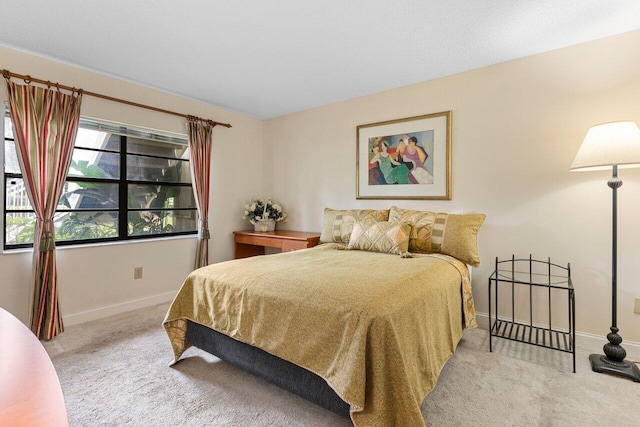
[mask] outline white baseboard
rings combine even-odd
[[[603,335],[598,335],[584,332],[576,331],[576,343],[578,346],[594,350],[602,347],[607,342],[604,332]],[[627,352],[627,357],[636,360],[640,359],[640,343],[625,340],[622,345]],[[476,315],[477,321],[480,328],[487,330],[489,329],[489,318],[488,313],[477,312]],[[535,326],[544,328],[546,326],[534,324]],[[515,319],[523,323],[527,323],[529,322]],[[562,327],[557,329],[562,330]]]
[[[119,314],[134,310],[152,306],[173,301],[177,291],[173,291],[162,294],[144,298],[128,301],[121,303],[102,307],[86,311],[63,316],[63,321],[65,326],[70,326]]]

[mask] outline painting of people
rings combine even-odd
[[[433,184],[433,155],[434,145],[433,130],[393,135],[372,137],[368,139],[369,149],[369,185],[416,184]]]

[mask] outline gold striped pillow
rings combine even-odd
[[[372,209],[356,210],[336,210],[325,207],[324,214],[324,221],[323,228],[320,239],[320,243],[341,243],[348,244],[350,240],[350,236],[355,222],[360,221],[387,221],[389,216],[389,210],[376,210]]]
[[[389,222],[406,222],[412,226],[409,242],[409,251],[419,253],[445,253],[473,266],[478,266],[480,262],[477,244],[477,234],[486,217],[484,214],[454,214],[402,209],[392,206],[389,213]]]

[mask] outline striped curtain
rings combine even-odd
[[[193,117],[190,117],[187,122],[190,153],[190,165],[194,194],[200,219],[200,223],[195,262],[195,269],[208,265],[209,261],[208,248],[208,243],[210,236],[208,225],[209,196],[210,188],[209,184],[210,178],[212,135],[213,126],[209,123]]]
[[[16,145],[16,150],[27,193],[36,215],[36,223],[33,253],[34,272],[33,285],[33,297],[30,322],[31,329],[39,339],[49,340],[64,330],[58,306],[58,289],[53,218],[65,181],[71,160],[80,116],[82,94],[64,94],[59,91],[30,85],[18,85],[6,78],[7,95]]]

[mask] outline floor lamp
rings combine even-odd
[[[617,320],[617,189],[622,185],[622,181],[618,177],[618,167],[640,167],[640,131],[634,122],[614,122],[598,125],[590,128],[571,166],[570,171],[612,170],[612,177],[607,183],[613,193],[612,232],[612,321],[611,332],[607,335],[608,343],[604,345],[604,355],[592,353],[589,357],[593,372],[602,372],[624,376],[640,383],[640,370],[636,364],[624,360],[626,352],[621,345],[622,339],[618,333]]]

